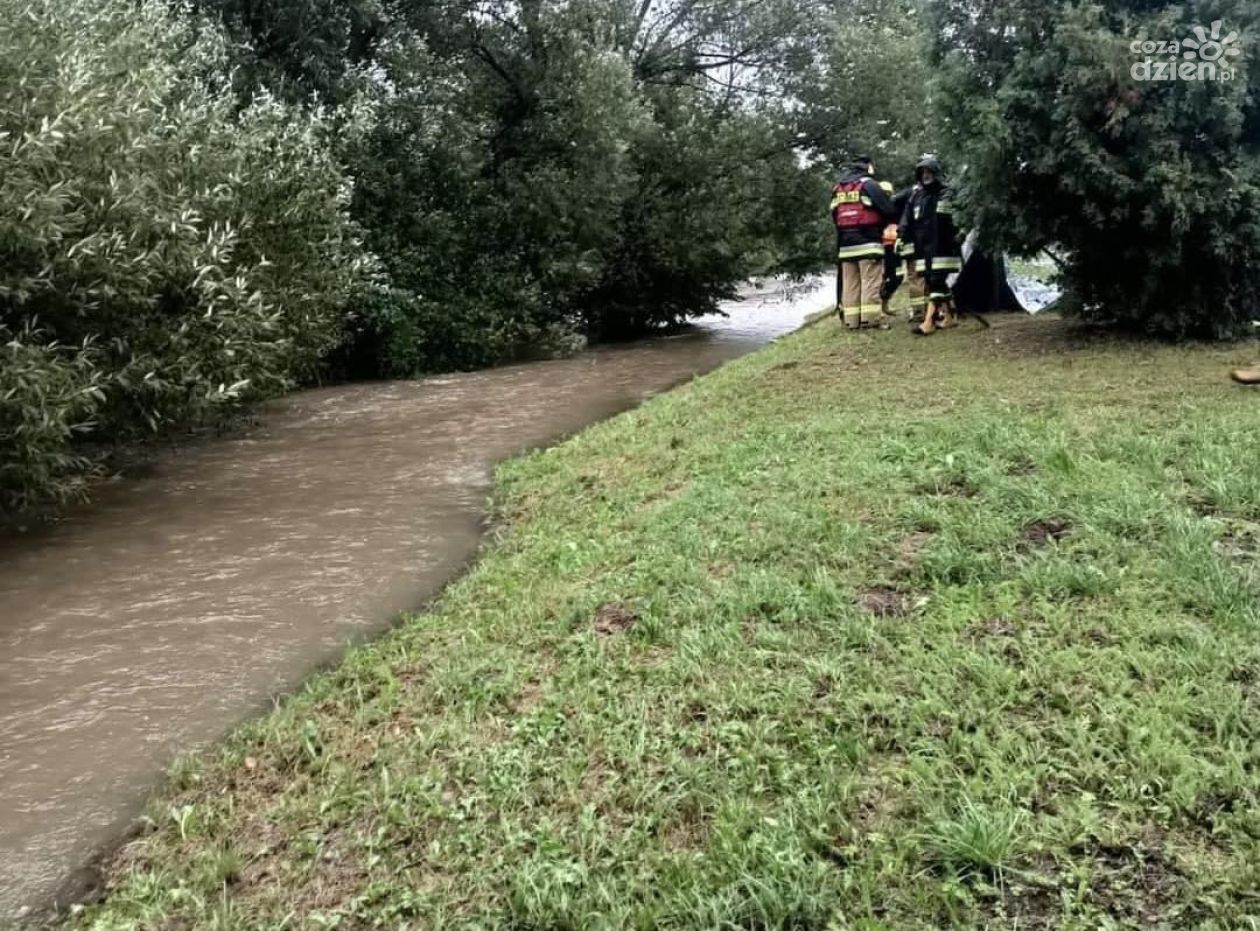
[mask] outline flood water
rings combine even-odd
[[[794,328],[829,301],[830,284],[816,282],[789,292],[779,285],[756,291],[684,335],[584,353],[571,359],[417,381],[350,385],[297,394],[264,407],[257,426],[232,438],[200,442],[164,454],[143,476],[111,482],[86,506],[46,529],[0,539],[0,922],[82,893],[94,858],[132,824],[173,756],[210,742],[345,650],[347,643],[383,630],[400,612],[422,606],[476,554],[494,464],[528,448],[544,445],[739,356]]]

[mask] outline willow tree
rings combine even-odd
[[[179,16],[160,0],[0,0],[0,138],[0,281],[0,510],[77,493],[95,464],[85,451],[214,418],[252,398],[277,393],[310,376],[339,337],[342,309],[369,265],[349,218],[347,185],[329,146],[329,126],[319,114],[297,110],[264,94],[241,108],[227,91],[227,49],[219,31]]]

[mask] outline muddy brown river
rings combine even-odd
[[[0,923],[83,894],[94,859],[133,824],[173,756],[204,745],[301,682],[315,667],[337,658],[350,643],[384,630],[400,613],[423,605],[476,554],[494,464],[526,449],[547,444],[753,349],[794,328],[828,301],[829,285],[816,282],[796,290],[768,286],[727,307],[730,318],[706,318],[689,334],[585,353],[571,359],[417,381],[350,385],[297,394],[264,407],[257,426],[231,438],[197,443],[160,455],[153,469],[102,487],[94,502],[46,529],[0,538]]]

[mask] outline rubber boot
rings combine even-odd
[[[1244,385],[1260,385],[1260,366],[1255,368],[1234,370],[1231,374],[1231,378],[1237,383]]]
[[[936,308],[930,302],[927,307],[923,318],[921,322],[913,328],[913,332],[919,335],[930,335],[934,333],[936,329],[935,319],[936,317]]]

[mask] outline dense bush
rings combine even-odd
[[[6,341],[0,378],[0,505],[11,507],[72,493],[92,463],[77,452],[75,440],[116,441],[213,417],[247,399],[280,391],[312,372],[339,337],[342,310],[354,281],[366,271],[347,213],[348,187],[326,144],[323,117],[295,111],[264,95],[240,110],[225,90],[225,50],[213,29],[194,30],[191,20],[172,14],[161,0],[0,0],[0,338]]]
[[[1023,0],[985,4],[982,18],[972,0],[942,0],[939,53],[951,78],[940,100],[946,125],[954,127],[956,150],[967,167],[967,199],[981,230],[995,244],[1019,253],[1048,248],[1063,254],[1063,278],[1084,317],[1170,337],[1199,336],[1227,337],[1241,333],[1260,310],[1260,76],[1245,37],[1256,33],[1260,10],[1251,0],[1204,0],[1175,4],[1128,0],[1083,4]],[[1133,67],[1147,56],[1133,53],[1134,39],[1176,43],[1223,20],[1222,38],[1236,30],[1244,39],[1244,57],[1223,59],[1235,73],[1234,80],[1136,80]]]
[[[391,375],[483,366],[536,353],[540,348],[569,342],[578,325],[577,300],[596,286],[615,242],[620,205],[633,193],[634,176],[630,148],[648,122],[625,60],[584,42],[558,23],[543,26],[547,67],[533,67],[524,48],[508,65],[520,74],[521,88],[477,68],[464,47],[439,59],[418,41],[395,46],[385,62],[398,90],[380,100],[381,118],[365,148],[347,155],[357,175],[356,212],[387,272],[392,288],[364,307],[358,338],[373,343],[378,372]]]
[[[782,129],[769,119],[750,114],[731,120],[691,92],[672,89],[652,94],[653,122],[636,136],[631,151],[635,182],[631,195],[618,205],[609,226],[615,237],[602,256],[602,272],[596,287],[579,297],[587,332],[611,339],[630,337],[656,326],[681,323],[693,315],[716,310],[719,299],[734,295],[737,284],[755,274],[816,269],[824,250],[816,236],[827,193],[817,174],[800,171],[793,149],[782,142]]]

